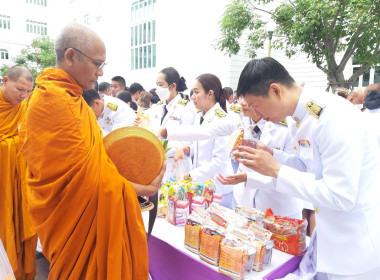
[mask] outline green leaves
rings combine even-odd
[[[340,78],[347,63],[352,56],[361,61],[363,67],[370,67],[380,63],[380,53],[379,49],[380,39],[380,0],[296,0],[282,1],[278,5],[278,1],[262,0],[234,0],[227,6],[220,23],[221,36],[217,43],[216,48],[230,55],[238,53],[241,47],[245,45],[245,50],[250,57],[255,57],[257,49],[263,48],[268,34],[264,27],[270,18],[277,24],[272,43],[274,49],[282,50],[289,57],[300,52],[306,53],[311,61],[319,68],[327,74],[332,81],[343,82],[335,80]]]
[[[42,36],[33,40],[31,44],[24,49],[22,49],[20,54],[11,61],[13,62],[11,66],[16,65],[21,65],[27,67],[33,74],[35,79],[43,69],[48,67],[52,67],[55,65],[56,59],[54,48],[54,42],[50,38],[46,36]],[[3,76],[6,74],[10,67],[9,65],[4,65],[0,67],[0,75]]]

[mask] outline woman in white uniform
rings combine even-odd
[[[162,127],[176,127],[182,125],[193,125],[196,113],[188,100],[184,100],[179,93],[185,91],[187,88],[185,79],[172,67],[168,67],[161,70],[158,75],[156,82],[157,86],[156,92],[161,101],[154,105],[143,113],[149,115],[149,129],[152,130]],[[168,145],[167,162],[167,166],[163,181],[168,181],[172,178],[178,180],[177,176],[181,176],[184,172],[188,172],[191,167],[191,159],[187,158],[184,163],[178,164],[174,164],[173,157],[177,148],[182,146],[188,142],[173,141],[169,141]]]
[[[193,169],[187,174],[184,175],[185,179],[190,179],[201,184],[210,179],[214,179],[219,172],[233,172],[228,154],[228,140],[225,136],[206,140],[198,141],[194,142],[190,145],[184,146],[177,150],[176,158],[182,158],[185,153],[189,157],[193,156]],[[227,117],[226,103],[226,99],[228,95],[227,91],[223,91],[219,78],[212,74],[202,74],[196,80],[193,87],[193,93],[192,97],[195,106],[198,110],[194,126],[204,126],[220,120]],[[222,205],[227,207],[231,207],[232,195],[232,187],[223,185],[216,181],[216,192],[223,194]]]

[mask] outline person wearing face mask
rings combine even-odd
[[[177,149],[174,161],[191,156],[193,157],[193,169],[184,175],[184,180],[190,180],[202,184],[211,179],[215,179],[215,176],[220,172],[232,173],[232,168],[228,152],[228,137],[218,137],[200,141],[195,141],[188,145],[183,146]],[[198,77],[194,84],[192,98],[195,106],[198,110],[194,125],[193,131],[220,121],[227,120],[226,100],[228,96],[228,91],[223,90],[219,78],[212,74],[203,74]],[[233,194],[232,193],[233,188],[230,186],[224,186],[215,180],[216,186],[216,192],[223,195],[222,202],[222,206],[231,207]],[[167,126],[166,130],[175,130]],[[178,129],[184,132],[181,127]],[[187,137],[181,138],[186,139]]]
[[[187,88],[185,79],[179,75],[176,69],[172,67],[168,67],[161,70],[158,75],[156,82],[157,87],[156,92],[161,101],[154,105],[143,113],[149,116],[149,130],[155,130],[162,126],[167,127],[176,127],[184,125],[193,125],[196,111],[192,105],[188,100],[184,100],[179,93],[185,91]],[[185,144],[184,142],[174,141],[169,141],[168,145],[167,160],[167,165],[166,172],[164,176],[164,180],[169,180],[170,178],[179,179],[178,176],[182,176],[181,173],[189,171],[191,167],[191,158],[187,158],[182,162],[174,164],[173,158],[177,148]]]

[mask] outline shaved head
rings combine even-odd
[[[33,76],[31,71],[25,67],[17,65],[10,68],[5,76],[9,78],[11,80],[16,82],[19,78],[23,78],[28,81],[33,82],[34,80]]]
[[[62,61],[64,58],[65,48],[74,48],[79,49],[84,52],[92,52],[93,50],[94,42],[96,39],[100,40],[99,36],[96,33],[86,26],[81,24],[75,23],[71,23],[66,25],[58,36],[55,41],[55,47],[56,57],[57,63]]]

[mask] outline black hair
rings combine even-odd
[[[122,91],[118,93],[116,97],[128,104],[129,102],[129,106],[134,110],[137,111],[137,106],[132,100],[131,93],[128,91]]]
[[[228,93],[228,97],[232,95],[233,95],[233,89],[230,87],[224,87],[223,90],[226,90]]]
[[[200,83],[205,91],[206,95],[210,90],[213,90],[216,103],[217,101],[225,112],[227,112],[226,105],[226,100],[228,97],[228,91],[223,89],[222,90],[222,85],[218,77],[212,74],[203,74],[199,76],[198,76],[196,80]]]
[[[182,77],[180,77],[179,73],[172,67],[168,67],[163,69],[159,72],[165,74],[165,81],[170,85],[174,83],[176,84],[176,88],[178,92],[182,92],[186,90],[187,89],[186,80]]]
[[[364,102],[365,107],[370,110],[376,109],[380,108],[380,92],[379,92],[376,90],[371,90],[366,96]]]
[[[291,88],[295,82],[286,69],[279,62],[274,59],[270,57],[266,57],[259,59],[254,59],[248,62],[244,68],[240,76],[237,89],[237,93],[238,97],[248,94],[265,97],[268,95],[270,85],[273,83],[279,83],[289,88]]]
[[[103,82],[99,84],[98,90],[99,92],[103,92],[107,91],[110,87],[110,83],[106,82]]]
[[[137,83],[134,83],[130,85],[129,90],[129,91],[132,95],[139,91],[144,91],[144,89],[141,84]]]
[[[98,99],[100,100],[101,98],[98,92],[94,89],[88,89],[90,90],[85,90],[82,95],[86,102],[89,106],[93,106],[95,100]]]
[[[115,81],[119,83],[123,86],[126,87],[126,83],[124,78],[120,76],[116,76],[112,78],[111,81]]]

